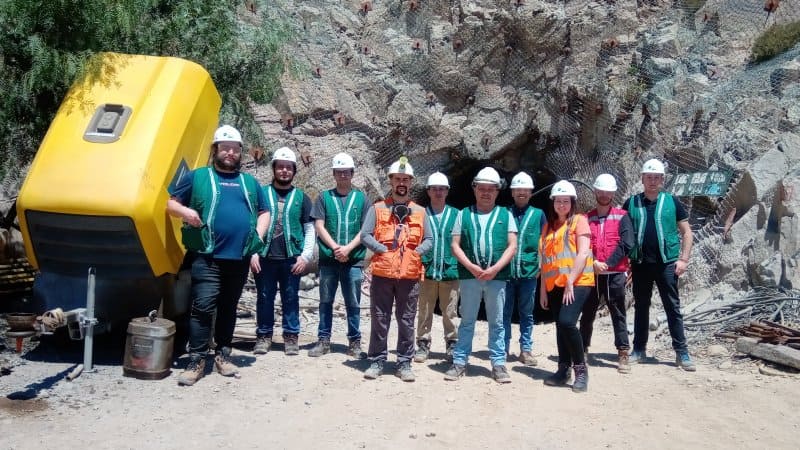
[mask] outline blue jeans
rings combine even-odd
[[[507,354],[510,353],[511,327],[511,323],[515,302],[519,317],[520,339],[519,339],[521,351],[532,352],[533,340],[532,336],[534,323],[534,302],[536,298],[538,279],[533,279],[515,279],[507,281],[505,304],[503,310],[503,316],[505,339],[505,350]]]
[[[506,361],[503,319],[503,309],[506,299],[506,280],[481,281],[474,279],[466,279],[460,281],[461,302],[460,307],[461,320],[458,332],[458,341],[453,351],[453,364],[466,365],[468,358],[471,353],[475,326],[482,297],[485,305],[487,320],[489,327],[488,346],[490,354],[491,366],[504,365]]]
[[[282,310],[283,335],[296,335],[300,333],[299,312],[299,298],[298,294],[300,276],[291,273],[291,269],[297,258],[291,258],[283,260],[272,260],[261,257],[260,261],[261,271],[254,276],[257,290],[257,327],[256,332],[257,336],[272,336],[275,321],[274,314],[275,297],[280,286]]]
[[[688,352],[678,290],[678,278],[675,274],[675,262],[668,264],[652,263],[632,264],[633,293],[635,310],[634,315],[634,329],[633,350],[642,352],[646,350],[649,334],[649,312],[651,301],[653,285],[657,286],[667,318],[668,326],[672,339],[673,349],[677,352]]]
[[[320,273],[319,290],[320,299],[318,337],[322,339],[331,339],[333,304],[338,285],[341,284],[346,310],[348,330],[347,335],[349,341],[361,339],[360,324],[360,305],[362,274],[362,267],[337,263],[332,265],[321,265],[319,269]]]
[[[214,325],[213,331],[218,351],[224,347],[230,347],[236,321],[236,310],[248,273],[248,260],[233,260],[215,259],[209,256],[199,255],[189,255],[194,258],[191,264],[191,275],[192,283],[191,288],[192,304],[189,325],[189,350],[192,355],[201,355],[207,351],[210,336]],[[216,321],[213,320],[216,313]]]

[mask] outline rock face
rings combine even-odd
[[[458,207],[472,202],[468,181],[484,165],[491,164],[509,179],[519,170],[527,170],[542,189],[561,177],[589,183],[600,172],[616,174],[620,187],[618,202],[640,189],[639,171],[642,161],[655,156],[668,162],[668,185],[674,173],[721,170],[733,173],[731,187],[719,198],[684,199],[692,211],[696,245],[686,286],[724,282],[739,290],[755,286],[792,287],[800,283],[798,264],[797,209],[800,108],[800,47],[756,66],[748,61],[751,44],[764,30],[764,13],[758,5],[746,8],[720,0],[709,0],[695,10],[667,0],[638,1],[436,0],[406,1],[284,0],[274,7],[298,29],[291,53],[302,74],[283,78],[281,95],[270,105],[254,106],[272,150],[286,144],[303,156],[296,182],[312,194],[331,185],[330,158],[341,150],[355,156],[358,168],[354,182],[376,199],[388,192],[384,169],[399,156],[407,155],[418,176],[417,195],[427,175],[438,169],[451,178],[451,201]],[[799,20],[800,12],[787,8],[767,20],[782,23]],[[582,207],[593,201],[587,186],[578,184]],[[268,165],[254,169],[265,182],[271,177]],[[533,199],[541,207],[546,200],[546,191]],[[730,221],[729,238],[722,234]]]

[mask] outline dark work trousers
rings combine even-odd
[[[605,300],[610,312],[614,333],[614,344],[617,350],[630,350],[628,335],[625,302],[625,291],[626,273],[621,273],[600,274],[595,276],[596,286],[591,292],[583,308],[580,321],[580,330],[584,347],[587,352],[590,345],[593,331],[593,325],[601,298]]]
[[[398,324],[397,363],[411,361],[414,353],[414,323],[416,315],[419,292],[419,280],[395,279],[382,277],[373,275],[370,288],[370,295],[371,329],[368,353],[369,358],[374,361],[386,361],[388,353],[387,337],[391,321],[393,303],[395,306],[395,314]]]
[[[216,259],[210,256],[198,255],[192,263],[191,270],[192,284],[191,288],[192,304],[189,326],[190,354],[194,356],[202,356],[208,349],[208,344],[210,339],[212,323],[215,324],[214,336],[218,351],[224,347],[230,347],[236,321],[236,310],[249,270],[249,259],[235,260]],[[216,322],[213,321],[216,312]]]
[[[677,352],[687,352],[687,347],[682,314],[680,308],[678,289],[678,278],[675,274],[675,262],[667,264],[653,263],[634,264],[632,268],[633,288],[635,312],[634,323],[634,334],[633,347],[634,351],[645,351],[649,336],[649,314],[653,285],[657,286],[666,315],[671,336],[673,349]]]
[[[568,305],[563,304],[564,287],[556,287],[547,293],[549,307],[556,322],[556,327],[559,364],[564,364],[568,365],[585,363],[582,338],[577,326],[579,316],[594,286],[573,286],[574,302]]]

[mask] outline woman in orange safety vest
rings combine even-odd
[[[550,194],[551,204],[548,209],[547,223],[540,238],[539,251],[541,262],[541,281],[544,288],[540,290],[540,302],[543,309],[550,309],[556,322],[558,353],[558,370],[544,380],[545,385],[558,386],[566,385],[569,379],[569,368],[572,367],[575,373],[575,379],[571,389],[575,392],[587,391],[588,377],[582,340],[577,324],[583,306],[590,294],[595,282],[590,244],[591,234],[587,218],[583,215],[576,214],[577,198],[575,187],[567,181],[562,180],[554,184]]]

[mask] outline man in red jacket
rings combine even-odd
[[[594,267],[596,278],[595,288],[583,307],[580,323],[580,330],[585,350],[588,354],[593,328],[593,324],[599,304],[600,298],[604,298],[611,315],[615,338],[615,346],[618,351],[618,372],[623,373],[630,373],[630,366],[628,360],[629,343],[626,318],[625,289],[626,277],[630,266],[627,256],[634,243],[633,227],[630,218],[625,210],[612,206],[617,186],[615,178],[609,174],[600,174],[593,184],[596,201],[596,206],[587,216],[591,232],[591,249],[594,256]]]

